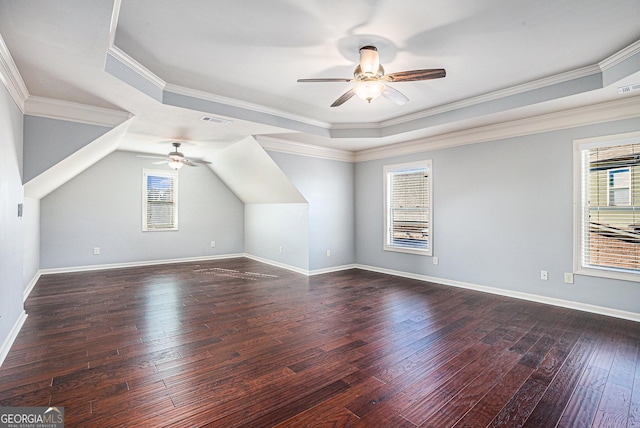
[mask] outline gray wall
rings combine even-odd
[[[179,173],[179,231],[142,232],[142,168],[161,170],[168,167],[164,165],[155,165],[147,159],[137,158],[134,153],[117,151],[108,156],[42,199],[40,204],[41,222],[40,237],[41,241],[40,268],[60,268],[104,264],[137,262],[243,253],[243,233],[244,215],[242,202],[206,167],[182,168]],[[101,247],[101,255],[93,255],[93,247]],[[210,248],[211,240],[216,241],[216,248]]]
[[[305,203],[284,203],[282,204],[245,204],[245,223],[244,227],[245,235],[244,247],[247,254],[304,272],[309,271],[309,205]]]
[[[23,202],[22,178],[23,130],[23,118],[21,112],[8,93],[4,85],[0,85],[0,159],[2,159],[2,168],[0,168],[0,350],[23,311],[23,271],[25,220],[17,218],[18,204]]]
[[[269,154],[309,203],[309,267],[310,271],[353,264],[355,260],[355,230],[354,215],[355,211],[354,188],[355,167],[353,163],[309,157],[270,151]],[[330,249],[330,257],[325,256]]]
[[[413,155],[357,163],[356,171],[356,259],[359,264],[456,281],[640,313],[640,284],[633,282],[619,281],[576,275],[574,285],[564,284],[564,273],[573,270],[573,140],[634,131],[640,128],[640,118],[433,151]],[[419,159],[433,159],[434,213],[434,256],[439,256],[439,265],[433,265],[431,257],[383,251],[383,165]],[[540,280],[540,270],[548,270],[549,281]]]
[[[24,120],[24,184],[30,180],[95,140],[110,130],[112,128],[107,127],[25,115]]]

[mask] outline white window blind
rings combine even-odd
[[[178,175],[174,172],[143,170],[143,231],[164,230],[177,230],[178,226],[177,215],[178,212],[177,205],[178,188],[177,183]]]
[[[626,140],[617,144],[611,142],[586,145],[580,148],[581,195],[580,242],[580,268],[612,273],[599,276],[618,277],[624,279],[640,280],[640,276],[632,277],[640,272],[640,138],[630,141]]]
[[[428,255],[432,255],[432,182],[431,161],[421,161],[423,162],[384,166],[385,180],[385,250],[405,252]]]

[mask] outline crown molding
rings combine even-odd
[[[108,44],[109,48],[115,46],[115,37],[117,29],[119,18],[119,14],[121,7],[121,0],[114,0],[113,5],[111,18],[110,23],[109,31]]]
[[[124,122],[133,116],[131,113],[122,111],[98,107],[72,102],[34,96],[31,96],[26,99],[24,113],[27,115],[94,125],[108,127],[112,128]]]
[[[632,44],[610,56],[599,63],[599,67],[604,71],[605,71],[630,58],[640,53],[640,39]]]
[[[166,91],[193,98],[272,115],[326,129],[331,131],[366,130],[381,131],[388,127],[399,125],[472,106],[481,104],[511,96],[540,89],[597,74],[602,73],[600,65],[596,64],[522,84],[426,110],[376,123],[341,123],[331,124],[296,115],[259,105],[216,95],[208,92],[180,86],[165,82]],[[626,57],[631,56],[627,52]]]
[[[24,105],[25,101],[29,96],[29,92],[10,53],[8,48],[0,34],[0,79],[15,102],[22,112],[24,113]]]
[[[618,100],[557,112],[506,122],[458,131],[437,136],[360,151],[355,153],[355,161],[359,162],[393,157],[458,146],[497,140],[594,124],[637,117],[640,117],[640,95]]]
[[[371,129],[378,130],[382,129],[385,125],[387,121],[383,122],[379,122],[357,123],[347,123],[349,122],[337,123],[331,124],[331,130],[339,130],[362,129]]]
[[[129,55],[116,46],[114,45],[109,45],[107,53],[119,62],[127,67],[142,78],[154,86],[161,90],[165,90],[166,82],[160,78]]]
[[[601,73],[601,69],[599,65],[595,64],[567,72],[539,79],[518,85],[499,90],[440,106],[403,116],[384,121],[380,124],[381,128],[402,124],[416,120],[422,119],[439,114],[447,113],[453,111],[520,94],[567,82],[596,74]]]
[[[262,147],[266,150],[317,158],[324,159],[351,162],[355,162],[355,154],[350,151],[332,148],[323,147],[271,137],[258,135],[254,137]]]
[[[128,54],[123,51],[115,45],[115,40],[121,5],[121,0],[114,0],[114,1],[109,30],[109,42],[107,50],[107,54],[112,56],[115,59],[144,79],[161,90],[165,88],[166,82],[153,73]]]
[[[539,79],[533,81],[477,96],[407,115],[387,120],[377,124],[372,124],[376,127],[381,128],[401,124],[439,114],[445,113],[467,107],[531,91],[597,74],[599,74],[634,56],[640,52],[640,40],[635,42],[598,63],[555,75]]]
[[[218,95],[208,92],[169,83],[166,83],[164,90],[176,94],[197,99],[225,105],[237,108],[283,118],[293,121],[302,123],[316,127],[330,129],[330,124],[325,122],[271,108],[261,105]]]
[[[298,155],[350,162],[361,162],[394,157],[459,146],[491,141],[594,124],[640,117],[640,95],[618,100],[511,121],[488,125],[390,145],[354,152],[343,150],[323,147],[266,136],[254,136],[265,150],[269,150]]]

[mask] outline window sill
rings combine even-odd
[[[425,249],[420,249],[404,247],[385,245],[383,249],[386,251],[405,253],[418,255],[425,256],[432,256],[432,249],[423,250]]]
[[[155,232],[172,231],[177,231],[180,229],[176,228],[159,228],[157,229],[144,229],[141,231],[146,232]]]
[[[584,267],[577,269],[574,273],[577,275],[596,277],[634,282],[640,282],[640,272],[639,274],[624,272],[613,269],[599,268],[589,268]]]

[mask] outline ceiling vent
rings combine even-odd
[[[232,120],[218,117],[208,116],[205,115],[200,118],[200,120],[208,122],[223,124],[229,124],[233,122]]]
[[[623,94],[638,90],[640,90],[640,83],[637,84],[629,85],[628,86],[618,87],[617,90],[619,94]]]

